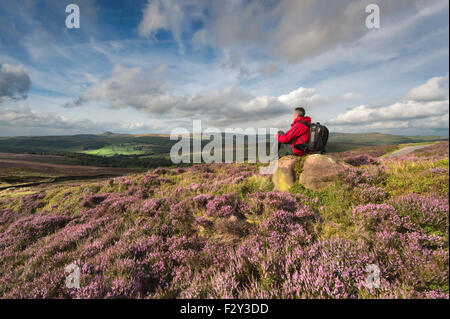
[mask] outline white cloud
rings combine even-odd
[[[138,31],[141,36],[148,36],[152,35],[161,29],[167,30],[171,32],[174,38],[182,49],[181,36],[183,29],[184,14],[182,9],[176,1],[168,0],[149,0],[143,12],[143,18],[138,27]]]
[[[76,129],[92,127],[94,124],[88,120],[72,120],[66,117],[48,113],[41,112],[31,109],[25,102],[13,107],[9,107],[5,109],[0,114],[0,124],[3,126],[8,126],[24,128],[44,128],[67,129],[76,128]]]
[[[401,121],[395,120],[378,122],[368,123],[364,125],[356,125],[354,124],[329,126],[334,132],[381,132],[391,134],[424,135],[432,134],[435,135],[448,136],[449,124],[449,113],[439,116],[433,116],[422,119],[413,119],[406,121]]]
[[[446,79],[443,77],[435,77],[430,79],[424,84],[412,89],[407,95],[406,98],[410,100],[417,101],[432,101],[441,100],[445,98],[445,93],[440,83]]]
[[[19,65],[14,65],[4,64],[0,66],[0,103],[2,100],[2,98],[8,98],[12,99],[21,98],[26,98],[28,92],[31,86],[31,81],[27,71],[24,67]]]
[[[74,118],[67,116],[49,112],[43,112],[30,108],[25,101],[20,103],[4,108],[0,114],[0,136],[25,135],[43,135],[66,134],[93,133],[99,133],[110,130],[117,132],[135,133],[138,132],[150,132],[163,129],[161,127],[149,124],[143,121],[128,123],[117,123],[109,121],[94,121],[84,118]]]
[[[138,28],[140,35],[144,36],[148,36],[152,33],[160,29],[163,29],[168,27],[167,17],[160,12],[160,4],[159,0],[157,0],[148,2],[144,10],[143,14],[143,18]]]
[[[329,103],[328,101],[316,93],[315,89],[301,87],[287,94],[282,95],[278,98],[280,102],[284,103],[284,104],[293,106],[302,105],[313,107]]]
[[[182,95],[177,95],[173,93],[170,86],[165,83],[164,76],[167,68],[163,65],[148,72],[139,67],[127,68],[117,64],[112,70],[110,77],[99,82],[91,87],[76,100],[67,104],[66,107],[73,107],[80,106],[93,101],[106,103],[110,107],[114,109],[121,109],[130,107],[150,115],[166,115],[178,119],[201,118],[222,125],[249,121],[270,119],[291,112],[293,108],[300,105],[311,108],[330,103],[332,99],[320,96],[315,89],[301,87],[286,94],[278,96],[255,96],[241,89],[231,86],[227,86],[222,89],[213,89]]]
[[[174,99],[166,93],[168,89],[161,79],[166,71],[167,67],[162,65],[154,69],[150,72],[144,73],[141,67],[137,67],[127,68],[120,65],[115,65],[112,70],[110,77],[91,86],[78,100],[66,104],[66,107],[72,107],[80,105],[89,101],[107,101],[113,109],[117,109],[129,107],[133,107],[137,109],[146,109],[155,113],[162,113],[168,111],[174,104]]]
[[[424,118],[443,115],[448,113],[449,100],[421,102],[419,101],[408,101],[395,103],[384,107],[372,108],[367,105],[360,105],[344,113],[329,121],[330,124],[338,125],[349,124],[359,124],[379,122],[386,122],[398,120],[407,120],[420,118]]]
[[[395,103],[385,106],[372,107],[368,105],[361,105],[347,111],[328,121],[328,124],[334,127],[343,127],[351,129],[362,128],[366,130],[375,129],[408,128],[441,129],[448,129],[449,111],[449,100],[439,86],[439,83],[445,78],[441,77],[436,77],[428,80],[426,83],[411,90],[404,101]]]

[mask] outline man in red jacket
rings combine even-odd
[[[294,120],[291,125],[291,129],[284,133],[280,130],[275,136],[280,144],[279,145],[279,151],[282,144],[286,145],[291,144],[291,149],[287,150],[289,155],[295,155],[300,156],[304,155],[304,152],[295,148],[294,145],[304,143],[308,143],[309,137],[309,126],[301,122],[311,123],[311,118],[305,115],[305,111],[303,107],[299,107],[294,110],[294,115],[293,113]]]

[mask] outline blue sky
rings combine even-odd
[[[449,105],[448,94],[449,26],[448,1],[435,0],[325,1],[268,0],[264,1],[235,0],[213,1],[187,0],[140,0],[136,1],[76,0],[5,0],[0,2],[0,136],[99,133],[107,130],[124,133],[169,133],[175,127],[191,128],[193,119],[201,119],[204,128],[209,127],[275,127],[287,129],[291,120],[292,108],[303,105],[312,119],[328,125],[332,131],[351,132],[377,132],[414,135],[434,134],[448,136]],[[65,7],[72,2],[79,6],[81,26],[78,30],[65,28]],[[365,24],[366,16],[365,7],[376,2],[380,8],[380,29],[368,29]]]

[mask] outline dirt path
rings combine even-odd
[[[427,147],[432,144],[426,144],[424,145],[412,146],[408,146],[401,149],[393,152],[385,156],[387,158],[389,158],[401,156],[408,154],[416,150]]]

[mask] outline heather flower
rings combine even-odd
[[[387,204],[368,204],[366,205],[359,205],[353,209],[353,220],[356,222],[361,222],[367,229],[372,231],[381,230],[402,231],[407,230],[411,231],[416,230],[417,227],[413,224],[408,216],[403,217],[399,215],[395,208],[391,205]]]
[[[72,218],[59,215],[50,215],[45,211],[37,215],[26,216],[16,221],[9,226],[5,233],[0,235],[0,247],[12,243],[12,241],[8,239],[14,236],[16,240],[21,240],[22,244],[21,248],[24,248],[25,245],[29,244],[38,239],[52,233],[66,225]]]
[[[201,190],[201,185],[197,183],[192,183],[189,185],[189,189],[195,192],[199,190],[200,188]]]
[[[142,202],[141,206],[141,210],[150,214],[150,215],[159,214],[164,211],[168,211],[170,204],[170,200],[164,197],[160,197],[162,198],[156,198],[148,199]]]
[[[449,207],[448,198],[437,197],[434,195],[427,195],[407,194],[409,195],[404,195],[392,200],[392,204],[396,207],[401,215],[408,216],[421,227],[424,228],[430,227],[431,229],[438,230],[444,233],[448,233],[449,221]]]
[[[428,170],[428,172],[432,173],[433,174],[443,174],[448,173],[448,169],[447,169],[443,167],[439,167],[437,168],[433,168]]]
[[[157,174],[147,173],[141,178],[139,184],[141,187],[148,188],[152,188],[157,187],[165,183],[171,183],[170,179],[165,177],[161,177]]]
[[[81,201],[80,206],[83,207],[88,208],[92,208],[104,201],[104,200],[108,198],[109,194],[107,193],[105,194],[96,194],[87,196]]]
[[[2,209],[4,210],[0,211],[0,226],[6,224],[10,223],[15,217],[17,213],[14,210],[10,209]]]
[[[244,180],[248,177],[252,175],[251,174],[250,172],[242,172],[238,174],[232,177],[234,178],[231,181],[232,184],[236,184],[243,181]]]
[[[206,173],[202,173],[201,176],[204,179],[210,180],[211,179],[214,177],[214,174],[209,172],[204,172]]]
[[[360,203],[381,203],[387,199],[388,195],[386,191],[382,187],[372,186],[368,184],[362,184],[358,185],[354,190],[354,195],[356,200]]]
[[[88,209],[83,212],[89,214],[103,214],[107,212],[114,213],[124,213],[136,202],[136,198],[133,196],[129,196],[116,193],[111,194],[105,194],[95,197],[97,202],[101,202],[94,208]],[[89,201],[81,204],[88,205]]]
[[[202,226],[206,228],[213,225],[213,222],[203,217],[199,217],[195,219],[195,223],[198,225]]]
[[[353,166],[372,165],[377,164],[380,162],[379,159],[366,155],[356,155],[345,159],[345,162]]]
[[[124,186],[127,187],[133,184],[133,182],[130,178],[124,177],[125,178],[120,178],[118,179],[118,183],[120,186]]]
[[[211,195],[207,194],[201,194],[194,197],[193,200],[197,205],[200,208],[205,208],[208,202],[212,197]]]
[[[213,217],[227,217],[233,214],[237,214],[242,213],[248,209],[248,204],[241,201],[232,193],[228,193],[226,194],[217,196],[209,201],[206,207],[206,215]]]
[[[283,210],[292,212],[301,206],[301,205],[294,196],[288,193],[282,192],[258,192],[256,193],[250,194],[250,200],[255,207],[256,213],[260,214],[264,211],[268,211]]]
[[[352,188],[357,186],[361,184],[367,184],[374,185],[383,184],[386,178],[386,174],[385,170],[383,166],[370,166],[364,169],[359,168],[355,167],[347,167],[347,166],[343,168],[343,180]]]
[[[22,206],[21,210],[26,214],[31,214],[35,212],[38,209],[44,206],[44,202],[41,200],[45,197],[45,193],[37,193],[33,194],[27,195],[22,198]]]
[[[155,169],[154,168],[153,173],[156,174],[161,175],[169,173],[168,172],[168,170],[166,168],[160,167]]]
[[[175,171],[177,174],[181,174],[186,172],[186,169],[182,168],[179,168],[175,169]]]

